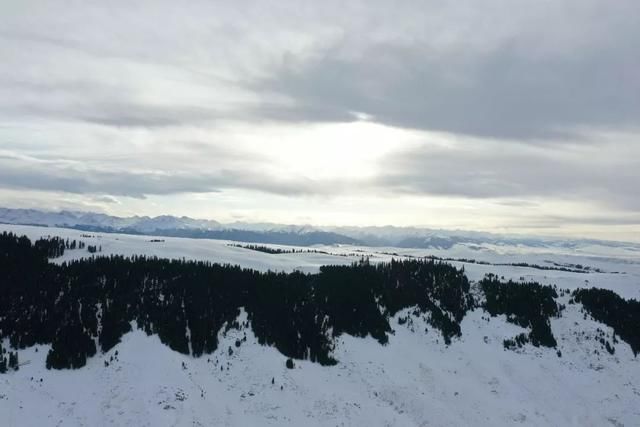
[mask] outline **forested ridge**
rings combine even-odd
[[[318,274],[260,272],[235,266],[193,261],[169,260],[139,256],[127,258],[121,256],[95,257],[58,264],[48,263],[47,244],[57,247],[59,241],[52,239],[33,244],[27,238],[5,233],[0,236],[0,332],[15,349],[38,344],[53,344],[46,363],[51,368],[79,368],[98,351],[107,351],[117,344],[133,323],[150,334],[157,334],[163,342],[175,351],[196,356],[216,351],[218,333],[225,323],[234,322],[242,306],[246,311],[252,328],[261,344],[273,345],[287,357],[307,359],[324,364],[337,363],[331,355],[335,337],[343,333],[359,336],[371,335],[381,343],[386,343],[391,329],[389,318],[403,308],[417,306],[433,326],[441,330],[446,340],[460,335],[460,322],[472,304],[467,278],[462,272],[445,263],[416,260],[373,265],[365,261],[349,266],[324,266]]]
[[[373,264],[364,259],[349,266],[323,266],[317,274],[266,272],[207,262],[163,259],[148,257],[97,256],[58,264],[50,263],[48,258],[60,256],[71,243],[58,238],[41,239],[33,244],[28,238],[4,232],[0,237],[0,340],[6,339],[14,350],[38,344],[52,344],[46,360],[47,368],[80,368],[92,355],[112,349],[133,326],[159,336],[160,340],[174,350],[197,357],[217,350],[219,330],[236,321],[242,307],[260,344],[274,346],[285,356],[330,365],[338,362],[333,356],[335,338],[344,333],[359,337],[371,336],[384,345],[393,331],[389,320],[402,309],[411,308],[411,315],[420,316],[441,333],[446,344],[462,333],[460,324],[466,313],[477,306],[464,271],[440,261],[419,259]],[[559,316],[561,312],[554,300],[555,293],[535,283],[524,286],[491,278],[481,285],[488,297],[483,308],[493,314],[509,314],[519,325],[532,327],[529,337],[535,345],[556,346],[549,325],[549,316]],[[0,351],[0,368],[7,365],[7,349]],[[532,309],[520,309],[525,299]],[[491,296],[500,293],[500,304]]]
[[[577,290],[572,294],[575,301],[581,303],[586,311],[596,320],[606,324],[614,329],[615,333],[630,345],[635,356],[640,352],[640,301],[633,300],[626,300],[610,290],[591,288]]]
[[[490,275],[479,282],[486,298],[484,308],[493,316],[500,314],[506,314],[508,323],[510,322],[531,330],[528,334],[521,334],[511,339],[504,340],[505,348],[520,347],[529,342],[536,346],[556,347],[557,343],[552,331],[549,319],[553,317],[560,317],[563,307],[554,300],[559,296],[553,287],[541,285],[535,282],[521,283],[516,283],[512,281],[502,282],[494,275]]]

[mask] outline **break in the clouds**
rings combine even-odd
[[[326,2],[178,2],[150,1],[95,4],[72,1],[37,2],[8,0],[0,4],[0,192],[5,204],[105,210],[117,214],[178,214],[233,219],[366,225],[383,223],[523,231],[537,229],[570,234],[639,238],[640,184],[640,4],[633,0],[488,1]]]

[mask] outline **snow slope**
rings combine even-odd
[[[45,370],[46,345],[20,351],[21,370],[0,376],[0,414],[5,426],[103,426],[112,425],[159,426],[257,426],[270,425],[349,426],[353,425],[384,426],[534,425],[539,426],[636,426],[640,417],[640,361],[623,341],[615,345],[615,354],[609,355],[595,339],[599,329],[611,337],[612,329],[583,317],[578,305],[568,305],[562,317],[551,321],[562,358],[554,350],[527,346],[518,352],[503,350],[502,341],[524,330],[500,317],[490,318],[480,309],[468,314],[462,322],[462,336],[447,347],[438,333],[417,319],[402,325],[392,320],[395,331],[386,347],[371,338],[340,337],[335,355],[339,363],[331,368],[300,360],[292,371],[285,367],[285,357],[273,348],[259,345],[249,328],[220,333],[221,341],[217,352],[197,359],[171,351],[156,338],[134,329],[112,351],[92,357],[85,368],[73,371],[49,371]],[[600,254],[573,255],[561,252],[528,253],[521,248],[456,246],[447,251],[405,250],[396,248],[316,247],[336,255],[305,253],[273,255],[229,246],[223,241],[158,237],[165,242],[151,242],[152,237],[86,233],[74,230],[5,225],[0,228],[35,238],[46,235],[70,237],[102,246],[103,254],[142,254],[233,263],[258,269],[315,271],[322,264],[349,263],[366,254],[374,261],[404,255],[466,257],[497,263],[526,262],[540,264],[546,261],[593,265],[608,273],[579,273],[518,267],[461,263],[472,281],[490,272],[510,278],[542,281],[573,289],[587,284],[611,289],[626,297],[640,298],[640,260],[626,255]],[[68,251],[57,262],[89,255],[85,250]],[[235,341],[247,337],[238,348]],[[558,300],[566,305],[568,295]]]
[[[529,252],[521,247],[482,245],[457,245],[449,249],[408,249],[388,247],[376,248],[343,245],[329,246],[299,247],[268,245],[275,248],[322,251],[327,253],[302,253],[269,254],[236,247],[237,242],[219,240],[161,237],[105,233],[94,233],[62,228],[0,224],[0,231],[10,231],[20,235],[26,235],[32,240],[48,236],[60,236],[84,241],[88,245],[102,246],[102,252],[97,255],[117,254],[126,256],[141,254],[163,258],[206,260],[223,264],[227,263],[263,271],[267,270],[316,272],[322,265],[349,264],[358,260],[363,256],[369,256],[372,261],[388,261],[394,258],[431,256],[472,259],[494,263],[526,263],[551,266],[550,261],[562,264],[580,264],[602,269],[603,273],[575,273],[553,270],[540,270],[531,268],[455,262],[450,262],[459,267],[463,267],[471,280],[479,280],[488,272],[516,280],[522,278],[571,289],[594,286],[613,290],[624,297],[640,299],[640,254],[635,257],[612,249],[610,254],[601,255],[590,253],[583,255],[569,255],[565,249]],[[65,256],[52,261],[58,262],[90,256],[86,250],[65,251]]]
[[[214,261],[223,264],[227,263],[263,271],[269,270],[288,271],[298,270],[314,272],[318,270],[319,266],[329,264],[349,264],[358,258],[352,257],[335,256],[316,253],[302,253],[274,255],[245,249],[233,246],[238,242],[217,240],[180,238],[104,233],[96,233],[60,228],[10,225],[0,224],[0,231],[8,230],[20,235],[26,235],[32,240],[48,236],[61,236],[67,238],[81,240],[88,245],[95,245],[102,248],[100,255],[118,254],[127,256],[141,254],[163,258],[202,260]],[[91,256],[86,250],[65,251],[65,255],[52,261],[60,263],[72,259]],[[309,248],[296,248],[303,251]]]
[[[502,350],[501,341],[517,332],[519,328],[500,319],[483,320],[480,312],[473,312],[463,322],[463,338],[446,348],[435,332],[424,334],[422,325],[399,325],[387,346],[381,346],[373,339],[342,338],[337,353],[340,363],[334,367],[324,367],[309,362],[297,361],[295,370],[287,370],[283,356],[274,349],[258,345],[251,331],[230,331],[215,354],[196,359],[172,351],[156,338],[137,330],[125,336],[122,343],[108,353],[92,358],[86,367],[76,371],[46,371],[44,361],[47,348],[29,349],[21,353],[21,360],[27,363],[17,372],[1,376],[0,410],[9,426],[65,425],[71,426],[120,425],[150,426],[275,425],[359,425],[376,426],[515,425],[634,426],[640,416],[640,370],[628,346],[618,344],[615,356],[603,354],[592,356],[597,347],[593,341],[578,343],[572,333],[572,322],[582,318],[575,312],[553,323],[564,356],[559,359],[553,351],[528,348],[521,353]],[[246,332],[248,340],[237,349],[233,343]],[[118,355],[108,367],[103,366],[117,351]],[[602,325],[588,324],[594,330]]]

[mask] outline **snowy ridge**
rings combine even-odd
[[[259,345],[249,328],[220,333],[221,348],[214,353],[197,359],[171,351],[155,337],[136,330],[124,336],[123,342],[110,351],[92,359],[87,367],[74,371],[48,371],[43,368],[47,347],[34,347],[23,352],[24,366],[18,371],[1,377],[0,409],[11,426],[36,426],[47,425],[90,426],[96,423],[139,426],[280,425],[444,426],[449,425],[573,425],[578,426],[633,425],[640,414],[637,403],[640,397],[638,360],[622,345],[614,355],[593,353],[599,349],[594,341],[578,341],[572,323],[583,319],[579,313],[572,313],[554,322],[554,329],[559,332],[563,357],[559,359],[553,351],[528,348],[518,353],[502,350],[498,342],[520,329],[499,318],[486,322],[480,312],[473,312],[464,321],[465,336],[445,348],[436,332],[425,333],[419,319],[410,324],[397,325],[388,345],[382,346],[371,338],[342,337],[336,351],[342,363],[334,367],[324,367],[306,361],[296,361],[296,369],[287,370],[283,356],[274,349]],[[603,325],[590,321],[581,321],[595,334]],[[245,336],[247,340],[237,348],[234,343]]]
[[[69,372],[44,369],[48,346],[38,346],[20,351],[21,370],[0,376],[0,413],[7,414],[8,425],[65,425],[78,426],[103,425],[369,425],[373,426],[472,425],[634,425],[640,414],[640,363],[625,342],[616,343],[614,355],[604,351],[596,337],[613,337],[613,329],[584,317],[579,305],[568,304],[569,295],[557,298],[566,308],[561,317],[551,321],[562,358],[552,349],[526,346],[516,351],[503,350],[502,341],[524,331],[501,316],[491,318],[479,308],[467,314],[461,323],[463,334],[446,347],[439,332],[406,309],[390,320],[394,331],[384,347],[372,338],[339,337],[334,354],[340,363],[332,368],[297,359],[293,371],[285,368],[285,357],[274,348],[259,345],[251,329],[244,326],[247,314],[242,311],[234,327],[219,331],[220,344],[215,353],[196,358],[171,351],[155,336],[148,336],[135,328],[115,348],[89,359],[87,367]],[[74,238],[102,246],[103,254],[147,254],[161,257],[198,259],[236,264],[261,269],[317,271],[324,264],[348,264],[363,255],[382,261],[395,257],[431,255],[480,258],[497,262],[512,261],[578,263],[598,266],[608,273],[584,273],[456,262],[474,282],[489,272],[508,278],[534,280],[573,289],[591,285],[611,289],[626,298],[640,298],[640,259],[627,257],[568,255],[550,250],[528,253],[519,248],[495,248],[458,245],[448,250],[405,250],[401,248],[321,247],[329,253],[290,253],[274,255],[229,246],[223,241],[91,233],[75,230],[5,225],[0,228],[34,238],[48,235]],[[84,250],[67,251],[57,262],[92,256]]]
[[[118,230],[129,229],[141,232],[151,232],[156,230],[177,229],[220,229],[220,223],[210,220],[198,220],[186,217],[177,217],[165,215],[156,217],[141,216],[127,217],[118,217],[97,213],[71,211],[49,212],[31,209],[14,209],[0,208],[0,222],[11,224],[19,224],[42,225],[51,227],[60,226],[72,227],[83,226],[97,227]]]

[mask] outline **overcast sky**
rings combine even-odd
[[[322,1],[151,1],[119,2],[0,0],[0,204],[6,207],[90,210],[119,215],[177,214],[229,222],[237,220],[336,225],[410,225],[519,233],[640,240],[640,2],[636,0],[592,0]]]

